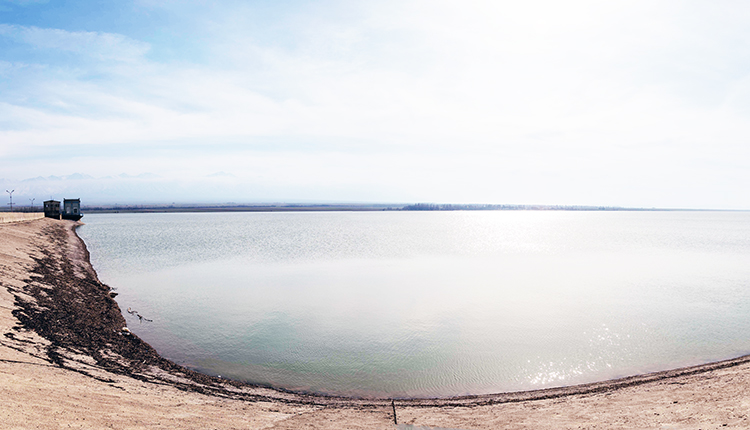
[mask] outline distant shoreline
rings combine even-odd
[[[85,214],[110,213],[160,213],[241,212],[358,212],[381,211],[566,211],[589,212],[599,211],[612,212],[746,212],[749,210],[735,209],[658,208],[621,207],[617,206],[516,204],[462,204],[440,203],[366,203],[358,204],[336,203],[274,203],[240,204],[233,203],[219,204],[114,204],[87,205],[83,203],[81,212]],[[39,212],[41,208],[37,206],[16,206],[14,212]]]
[[[83,211],[90,214],[103,213],[145,213],[200,212],[331,212],[398,211],[605,211],[614,212],[618,211],[671,212],[677,211],[704,212],[718,211],[725,212],[743,212],[739,210],[701,209],[637,208],[598,206],[529,205],[460,204],[445,204],[419,203],[406,205],[400,204],[268,204],[246,205],[114,205],[84,206]]]

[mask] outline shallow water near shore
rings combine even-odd
[[[87,214],[78,232],[91,251],[91,260],[102,281],[117,289],[121,309],[133,308],[154,322],[142,322],[125,312],[130,328],[169,359],[206,373],[289,389],[340,395],[391,397],[431,397],[521,390],[582,383],[722,359],[750,353],[750,212],[633,212],[499,211],[489,212],[182,213],[160,214]]]

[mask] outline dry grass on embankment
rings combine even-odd
[[[40,219],[44,217],[44,213],[40,212],[0,212],[0,224],[5,223],[27,221],[35,220],[36,219]]]

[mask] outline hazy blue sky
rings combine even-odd
[[[0,0],[0,179],[2,189],[15,187],[18,200],[76,197],[89,201],[335,201],[524,203],[750,209],[750,3],[739,1],[456,1],[414,0],[382,1],[70,1]]]

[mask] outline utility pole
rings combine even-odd
[[[10,212],[14,211],[13,210],[12,193],[16,190],[12,190],[8,191],[6,188],[6,192],[9,193],[10,197],[10,202],[9,204],[10,208]]]
[[[31,203],[31,210],[33,213],[34,209],[34,204],[35,198],[32,198],[30,199]]]

